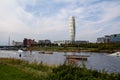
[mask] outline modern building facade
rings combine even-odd
[[[114,35],[110,35],[110,42],[115,43],[119,42],[120,44],[120,34],[112,34]]]
[[[108,35],[103,37],[97,38],[97,43],[120,43],[120,34],[111,34],[113,35]]]
[[[80,41],[75,41],[76,44],[88,44],[90,42],[88,41],[84,41],[78,40]]]
[[[104,37],[101,37],[97,38],[97,43],[105,43],[105,38]]]
[[[75,17],[74,16],[70,16],[69,21],[70,21],[69,24],[69,29],[70,35],[70,39],[73,43],[75,40]]]

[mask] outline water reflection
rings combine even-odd
[[[84,62],[87,68],[92,69],[98,70],[102,70],[104,69],[109,72],[120,72],[120,57],[110,56],[107,55],[107,53],[99,53],[83,52],[79,52],[81,53],[75,52],[65,52],[67,53],[61,52],[54,52],[51,54],[40,53],[40,51],[32,51],[32,53],[31,53],[28,51],[21,53],[21,57],[19,57],[19,53],[16,51],[0,51],[0,57],[7,58],[5,57],[10,58],[17,58],[27,60],[30,62],[32,62],[36,61],[40,63],[49,64],[59,65],[61,64],[74,62],[75,64],[82,65],[83,60],[79,59],[76,59],[76,54],[77,56],[82,55],[89,55],[91,56],[87,57],[87,60],[84,60]],[[68,58],[66,57],[70,55],[75,56],[75,59],[74,57],[70,58]]]

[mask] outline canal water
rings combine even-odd
[[[120,72],[120,57],[113,56],[109,56],[108,53],[101,53],[85,52],[54,52],[51,54],[45,54],[39,51],[34,51],[30,52],[28,51],[24,52],[12,51],[0,50],[0,57],[3,58],[14,58],[28,60],[30,62],[36,62],[52,65],[57,65],[64,64],[64,63],[69,61],[66,57],[66,55],[86,55],[90,57],[87,57],[87,60],[83,61],[81,60],[69,60],[76,63],[74,64],[77,64],[81,66],[84,61],[84,63],[85,64],[87,68],[100,71],[104,70],[111,73],[112,72],[116,73]],[[21,53],[21,57],[20,55]]]

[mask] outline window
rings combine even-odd
[[[117,37],[117,35],[114,35],[114,37]]]

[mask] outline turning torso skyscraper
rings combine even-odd
[[[69,26],[70,30],[69,28],[70,32],[69,30],[70,34],[70,39],[73,43],[75,40],[75,17],[74,16],[70,16],[69,20],[70,22],[69,21]]]

